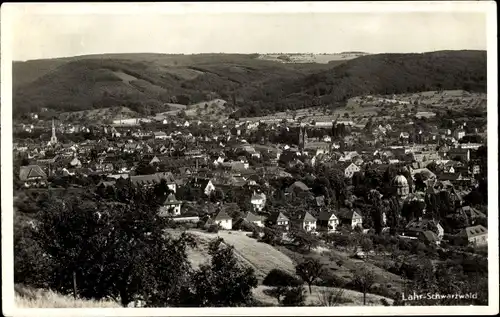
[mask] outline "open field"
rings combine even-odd
[[[219,233],[207,233],[203,231],[191,230],[190,233],[192,233],[200,239],[198,249],[189,251],[189,258],[195,268],[208,261],[209,257],[207,250],[207,245],[208,241],[218,236],[224,239],[227,244],[234,246],[235,253],[246,265],[253,266],[260,283],[271,269],[278,268],[295,275],[295,263],[300,259],[300,255],[283,247],[275,248],[267,244],[258,242],[254,239],[247,236],[248,232],[228,231],[219,231]],[[379,284],[393,284],[396,288],[399,277],[394,275],[371,264],[358,260],[349,258],[347,254],[339,253],[335,256],[343,259],[344,263],[340,269],[329,255],[321,254],[317,251],[311,255],[320,257],[326,268],[329,270],[335,269],[335,274],[345,279],[350,279],[352,275],[350,270],[360,266],[369,267],[374,271]],[[350,306],[362,305],[362,293],[356,291],[345,289],[342,296],[345,302],[341,305],[352,305]],[[269,287],[260,284],[254,291],[256,299],[270,305],[276,305],[277,301],[263,292]],[[384,298],[391,304],[392,299],[377,295],[371,294],[367,294],[367,305],[382,305],[380,300]],[[307,301],[308,304],[319,304],[319,290],[325,287],[313,286],[313,294],[308,294]]]
[[[200,244],[198,250],[191,250],[189,256],[193,266],[197,267],[201,264],[206,262],[209,258],[206,247],[209,240],[219,237],[223,238],[226,243],[234,246],[236,255],[246,264],[254,268],[260,281],[274,268],[278,268],[293,273],[296,271],[292,260],[284,254],[268,244],[258,242],[254,239],[246,236],[247,232],[230,231],[219,231],[218,234],[192,230],[191,232],[200,238]]]
[[[125,119],[139,117],[141,116],[138,113],[126,107],[111,107],[107,108],[103,108],[71,112],[64,112],[59,115],[59,119],[65,121],[76,121],[85,120],[94,122],[101,121],[111,121],[121,119]]]
[[[198,102],[198,103],[187,105],[188,106],[177,104],[167,104],[172,110],[156,114],[153,118],[159,120],[168,119],[168,117],[174,116],[178,115],[181,111],[184,111],[186,116],[193,119],[214,120],[218,120],[218,121],[227,119],[227,118],[230,113],[225,107],[226,101],[221,99],[214,99],[214,100]]]
[[[387,106],[389,117],[391,112],[409,113],[411,111],[416,111],[418,117],[434,117],[439,110],[448,109],[460,110],[467,109],[474,107],[486,109],[486,93],[471,93],[461,90],[448,90],[439,92],[435,91],[427,91],[416,93],[402,94],[386,96],[379,95],[367,96],[359,96],[348,99],[345,106],[332,109],[313,107],[299,109],[295,111],[278,112],[266,116],[256,117],[240,118],[241,121],[250,121],[279,122],[285,119],[292,121],[295,116],[295,120],[313,121],[352,120],[355,122],[363,118],[376,117],[381,117],[380,113],[384,101]]]
[[[369,55],[366,53],[353,54],[347,53],[337,53],[335,54],[263,54],[258,57],[259,59],[278,62],[291,63],[313,63],[326,64],[333,61],[343,61],[352,59],[356,58],[360,56]]]
[[[34,289],[15,284],[15,305],[19,308],[117,308],[121,307],[119,304],[111,300],[107,301],[103,300],[99,301],[93,300],[75,299],[70,296],[65,296],[50,290],[38,289]]]
[[[304,255],[290,250],[284,247],[279,247],[277,248],[296,262],[300,262],[305,257],[311,257],[318,258],[323,264],[330,274],[346,281],[346,282],[352,279],[352,270],[363,268],[367,269],[373,272],[375,276],[375,283],[374,287],[384,287],[392,295],[394,295],[403,288],[403,281],[401,277],[389,272],[384,269],[379,267],[372,263],[369,258],[365,261],[352,258],[349,253],[339,251],[334,249],[320,248],[304,256]],[[340,259],[342,262],[340,266],[337,264]]]

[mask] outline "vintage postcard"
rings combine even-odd
[[[92,316],[397,315],[430,314],[485,315],[498,313],[498,127],[496,3],[492,1],[399,2],[276,2],[104,3],[6,3],[1,6],[2,306],[5,316]]]

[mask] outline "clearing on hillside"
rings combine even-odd
[[[227,244],[234,246],[235,254],[246,264],[254,268],[258,279],[261,280],[274,268],[279,268],[293,274],[295,273],[295,267],[293,261],[287,256],[273,247],[265,243],[261,243],[254,239],[247,236],[248,232],[230,231],[219,231],[219,233],[209,233],[193,230],[189,232],[199,238],[199,244],[198,249],[189,251],[190,260],[194,267],[198,267],[199,265],[209,261],[208,250],[208,242],[218,236],[224,239]]]

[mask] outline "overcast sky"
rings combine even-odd
[[[28,10],[13,19],[13,60],[36,59],[102,53],[150,52],[155,53],[206,53],[215,52],[238,53],[304,52],[321,53],[332,53],[346,51],[364,51],[372,53],[391,52],[422,52],[438,50],[486,49],[486,15],[481,13],[459,12],[383,13],[273,13],[269,14],[249,13],[202,14],[198,13],[178,14],[150,13],[132,14],[87,14],[58,14],[42,13],[36,10]]]

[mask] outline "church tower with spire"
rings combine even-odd
[[[303,131],[302,129],[302,126],[300,126],[299,134],[298,139],[298,145],[300,150],[302,150],[304,149],[307,142],[307,132],[305,126]]]
[[[50,141],[51,144],[53,145],[57,143],[56,131],[54,121],[54,119],[52,119],[52,135]]]
[[[302,142],[302,148],[304,149],[307,143],[308,137],[307,131],[305,127],[304,128],[304,132]]]

